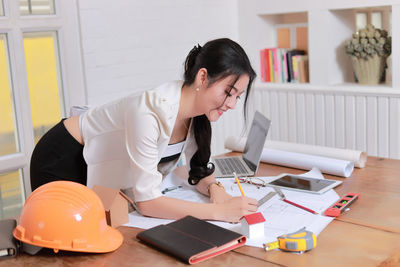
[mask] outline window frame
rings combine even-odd
[[[391,34],[391,23],[390,24],[391,17],[390,15],[391,11],[391,7],[389,6],[383,6],[381,7],[375,7],[356,9],[354,11],[354,29],[357,29],[357,13],[366,13],[367,15],[367,25],[372,23],[371,22],[372,18],[371,20],[372,14],[374,12],[381,12],[382,16],[382,29],[386,29]]]
[[[290,47],[287,49],[298,49],[297,46],[297,28],[303,28],[303,27],[308,29],[308,22],[298,22],[294,23],[290,23],[280,24],[275,25],[275,31],[277,36],[278,29],[283,28],[288,28],[290,33]],[[305,49],[308,50],[308,49],[309,48]]]
[[[6,14],[4,14],[4,9],[5,11],[3,0],[0,0],[0,17],[2,17]]]
[[[29,11],[30,12],[27,12],[32,14],[23,14],[22,16],[40,15],[51,15],[49,14],[33,14],[32,11],[32,9],[28,9]],[[50,5],[52,5],[52,9],[55,14],[55,5],[54,0],[46,0],[49,1]],[[30,3],[30,1],[31,0],[27,0],[28,8]],[[18,0],[19,2],[22,0]],[[32,7],[32,6],[33,5],[29,6]],[[54,4],[51,4],[52,3]]]
[[[23,42],[23,34],[30,32],[53,31],[57,31],[58,43],[59,64],[61,75],[61,84],[63,91],[64,103],[63,114],[68,115],[71,106],[76,105],[87,105],[87,94],[84,73],[82,51],[80,35],[78,4],[77,0],[67,0],[69,1],[58,0],[54,0],[55,14],[45,15],[20,15],[19,5],[19,1],[13,0],[3,0],[4,16],[0,16],[0,33],[5,33],[7,42],[10,70],[9,68],[12,90],[12,98],[14,102],[14,108],[16,124],[16,135],[18,136],[19,152],[3,156],[0,156],[0,173],[5,173],[22,169],[23,179],[23,191],[27,197],[31,192],[29,169],[30,157],[34,147],[34,139],[27,78],[25,56]]]

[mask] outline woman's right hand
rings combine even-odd
[[[229,222],[239,222],[240,218],[244,216],[252,213],[257,212],[258,205],[258,201],[255,199],[243,196],[241,197],[233,197],[225,202],[217,204],[216,215],[216,219]]]

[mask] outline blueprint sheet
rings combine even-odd
[[[334,218],[321,215],[325,209],[340,198],[334,190],[330,190],[321,195],[282,189],[287,199],[318,212],[318,216],[284,202],[276,195],[257,209],[266,219],[263,238],[255,239],[247,239],[246,245],[258,247],[263,247],[263,243],[276,241],[278,236],[296,231],[303,227],[312,232],[317,236]],[[194,187],[182,182],[182,188],[168,192],[165,196],[191,201],[207,203],[209,199],[197,192]],[[170,220],[145,217],[135,212],[129,214],[130,221],[125,226],[137,227],[147,229],[161,224],[165,224],[174,221]],[[257,187],[253,185],[241,183],[246,196],[259,200],[269,192],[274,190],[270,187]],[[218,179],[224,186],[227,192],[233,196],[240,196],[241,194],[237,186],[232,178],[225,178],[223,179]],[[234,231],[240,233],[241,231],[241,223],[236,224],[216,221],[209,221],[209,222]],[[321,172],[314,168],[309,172],[302,175],[306,176],[324,179]],[[164,184],[167,187],[174,185],[169,177]],[[273,177],[262,177],[260,178],[267,181],[273,179]]]

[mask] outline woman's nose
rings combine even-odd
[[[226,104],[229,109],[234,109],[236,105],[237,101],[237,98],[235,97],[230,97],[227,99],[227,103]]]

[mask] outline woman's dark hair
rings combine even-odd
[[[195,46],[189,53],[185,61],[184,80],[184,85],[190,85],[194,83],[198,71],[202,68],[207,69],[208,87],[215,82],[232,75],[235,77],[235,82],[243,75],[249,75],[249,82],[244,101],[244,116],[246,119],[246,106],[251,87],[256,75],[245,52],[241,46],[232,40],[225,38],[208,41],[202,48],[200,45]],[[190,161],[190,168],[188,181],[191,185],[195,185],[203,178],[213,173],[215,168],[213,164],[209,162],[211,151],[211,125],[206,115],[201,115],[193,118],[193,124],[194,134],[198,149]]]

